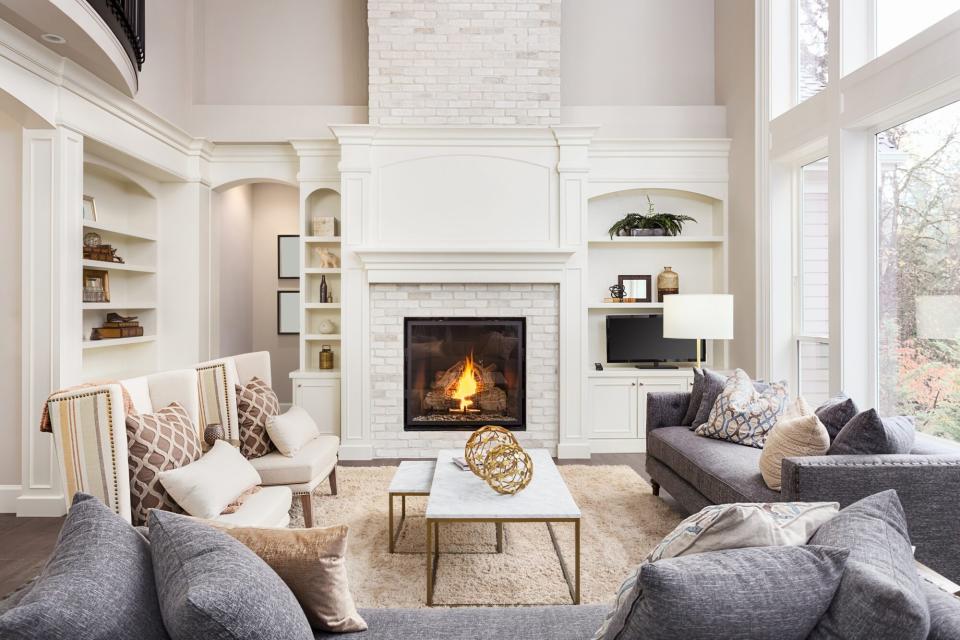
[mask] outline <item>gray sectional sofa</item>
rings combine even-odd
[[[685,510],[694,513],[708,505],[739,502],[810,501],[837,501],[843,507],[869,495],[888,489],[896,489],[906,512],[911,539],[916,546],[916,558],[954,582],[960,582],[960,536],[957,531],[960,513],[960,446],[917,432],[913,451],[906,455],[834,455],[788,458],[782,464],[782,493],[769,489],[762,479],[759,467],[760,449],[696,435],[690,427],[680,426],[691,398],[691,393],[662,392],[647,394],[646,468],[651,478],[655,495],[662,486]]]

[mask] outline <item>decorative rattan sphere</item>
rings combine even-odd
[[[516,494],[527,486],[532,479],[533,469],[533,462],[530,456],[517,444],[500,444],[490,449],[484,462],[485,479],[489,486],[501,494]]]
[[[489,451],[494,447],[501,444],[518,444],[514,436],[509,430],[499,426],[487,425],[473,432],[465,445],[464,456],[471,470],[480,478],[484,478],[484,462]]]

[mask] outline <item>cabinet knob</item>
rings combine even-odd
[[[632,385],[633,386],[637,386],[637,382],[633,382]]]

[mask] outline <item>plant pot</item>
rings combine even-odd
[[[621,229],[617,231],[616,235],[621,237],[631,235],[629,234],[631,233],[624,229]]]
[[[661,236],[665,235],[665,231],[662,229],[632,229],[630,233],[631,236]]]

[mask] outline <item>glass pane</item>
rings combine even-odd
[[[798,345],[799,353],[799,395],[803,396],[811,406],[818,406],[830,398],[829,381],[829,345],[825,343],[800,341]]]
[[[802,101],[814,95],[824,88],[828,81],[828,0],[798,0],[798,38],[798,101]]]
[[[802,167],[801,174],[800,250],[800,334],[810,336],[829,336],[828,300],[828,194],[827,190],[828,160],[825,158]]]
[[[876,56],[881,55],[956,11],[960,10],[960,0],[915,0],[908,2],[901,0],[875,0],[876,22]]]
[[[878,207],[878,376],[880,409],[884,415],[915,415],[919,430],[960,440],[960,103],[956,103],[882,132],[877,137],[879,202]]]

